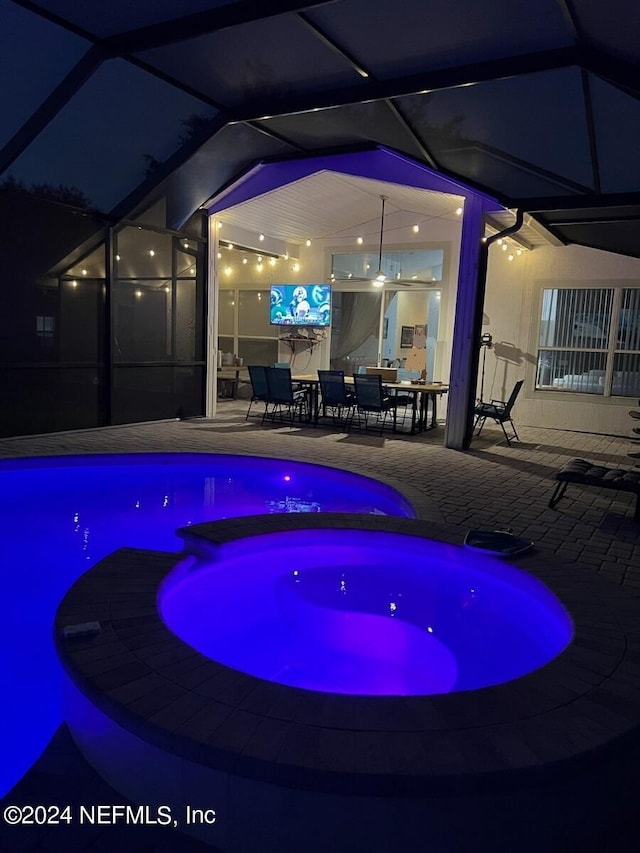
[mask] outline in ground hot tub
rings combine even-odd
[[[163,621],[177,636],[207,657],[248,674],[294,687],[334,693],[377,695],[425,695],[475,689],[509,681],[547,663],[564,649],[572,637],[572,620],[554,594],[537,579],[499,560],[438,541],[389,532],[354,530],[325,531],[308,529],[255,536],[210,552],[211,556],[177,567],[164,582],[157,601]]]
[[[422,521],[374,515],[297,513],[210,522],[181,529],[183,555],[127,549],[112,554],[78,580],[58,608],[55,642],[66,673],[66,721],[81,752],[110,784],[137,805],[170,805],[175,833],[186,832],[227,853],[352,851],[422,853],[473,853],[488,842],[496,849],[556,853],[592,843],[622,808],[633,808],[640,747],[640,667],[638,663],[637,604],[612,584],[533,552],[524,561],[527,572],[452,544],[461,540],[459,530],[429,527]],[[64,625],[100,619],[102,632],[85,640],[65,640]],[[217,816],[213,824],[187,821],[194,808]]]

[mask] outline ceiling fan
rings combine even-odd
[[[381,288],[387,285],[396,285],[407,287],[418,285],[424,285],[432,283],[414,276],[409,279],[403,278],[401,268],[395,275],[384,270],[383,259],[384,221],[386,196],[381,195],[380,236],[377,269],[373,276],[357,276],[346,271],[332,272],[330,280],[334,282],[344,283],[351,282],[369,282],[373,287]]]

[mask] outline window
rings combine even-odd
[[[640,288],[547,288],[543,289],[538,346],[536,388],[612,396],[636,396],[640,394]]]
[[[382,251],[381,266],[388,279],[418,281],[426,284],[443,280],[444,249],[423,249],[413,250]],[[366,280],[375,275],[379,262],[379,255],[377,251],[332,255],[331,268],[331,276],[339,281],[350,280]]]
[[[50,347],[54,345],[55,320],[53,316],[36,315],[36,334],[40,344],[46,347]]]

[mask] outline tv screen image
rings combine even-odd
[[[279,284],[270,286],[270,324],[275,325],[308,326],[325,327],[330,325],[331,287],[325,284],[308,284],[304,285],[286,284]]]

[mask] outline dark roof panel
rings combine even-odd
[[[507,0],[485,0],[481,2],[453,3],[449,0],[400,0],[377,0],[343,0],[338,3],[310,10],[309,17],[356,56],[372,74],[381,79],[433,69],[503,57],[515,53],[526,53],[562,46],[571,42],[571,32],[556,0],[538,0],[534,3],[518,4],[517,9]]]
[[[394,148],[417,158],[422,158],[420,143],[398,119],[387,102],[381,101],[342,107],[324,111],[292,115],[275,118],[259,123],[264,127],[277,132],[302,148],[309,151],[325,148],[354,145],[372,142]]]
[[[80,58],[90,48],[90,43],[64,29],[28,12],[12,3],[4,0],[0,4],[0,31],[3,35],[0,53],[0,78],[3,82],[0,88],[0,149],[33,113]]]
[[[594,114],[597,155],[601,178],[601,188],[603,192],[640,191],[640,102],[594,76],[590,84]]]
[[[267,99],[271,96],[285,98],[302,90],[309,92],[356,83],[362,79],[346,60],[327,48],[301,21],[296,15],[281,15],[275,18],[258,21],[141,53],[140,58],[210,98],[231,107],[248,99]],[[188,51],[189,62],[185,62],[185,51]]]
[[[180,144],[180,139],[189,136],[195,117],[211,116],[214,111],[194,99],[121,60],[112,60],[101,67],[15,162],[9,171],[12,176],[27,185],[46,183],[76,188],[84,195],[88,206],[106,212],[139,183]]]
[[[236,0],[178,0],[135,0],[108,0],[108,2],[78,2],[78,0],[38,0],[38,6],[71,22],[76,26],[99,37],[105,37],[121,32],[171,20],[178,15],[186,15],[232,4]]]
[[[593,178],[584,99],[580,70],[572,68],[492,81],[398,100],[438,162],[444,164],[462,150],[476,147],[504,153],[504,160],[527,165],[531,171],[538,170],[542,178],[557,176],[557,183],[578,188],[593,188]],[[520,196],[526,193],[501,180],[500,192]],[[532,186],[530,191],[535,195],[541,194]]]

